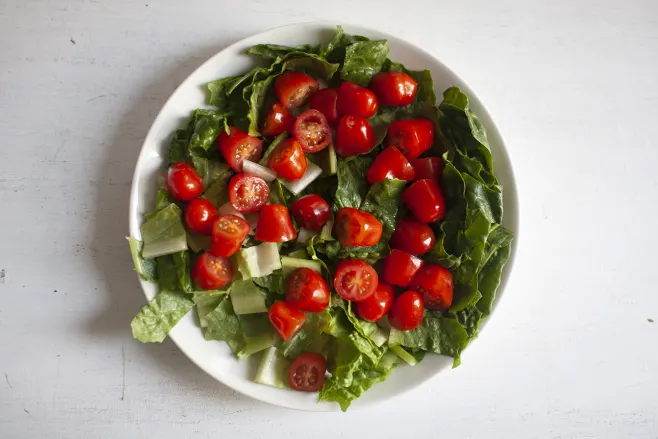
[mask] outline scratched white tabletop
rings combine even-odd
[[[427,438],[658,438],[658,291],[655,280],[658,242],[658,5],[654,0],[452,1],[338,1],[321,3],[278,1],[156,0],[70,1],[0,0],[0,395],[0,438],[6,438],[256,438],[418,437]],[[239,38],[282,24],[320,19],[350,21],[391,32],[427,49],[448,64],[473,86],[496,119],[509,147],[520,189],[521,231],[517,263],[506,295],[479,340],[463,356],[463,365],[404,396],[367,410],[343,413],[303,413],[278,408],[243,397],[203,373],[170,342],[145,346],[131,339],[129,320],[145,301],[134,275],[126,242],[129,185],[140,145],[158,110],[177,85],[205,59]]]

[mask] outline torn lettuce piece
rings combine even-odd
[[[143,258],[142,253],[143,244],[142,241],[129,237],[128,239],[135,270],[141,278],[147,281],[154,282],[157,280],[157,276],[155,264],[153,260],[147,260]]]
[[[169,291],[165,290],[160,292],[157,296],[141,309],[141,310],[133,319],[131,323],[132,332],[134,338],[144,343],[155,342],[159,343],[163,341],[171,329],[191,310],[194,305],[192,298],[184,293]]]
[[[172,203],[158,212],[141,226],[142,239],[144,243],[143,252],[143,257],[149,259],[155,257],[187,250],[186,232],[182,222],[182,211],[177,205]]]

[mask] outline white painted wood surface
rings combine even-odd
[[[658,6],[655,0],[451,1],[338,1],[319,5],[289,0],[232,2],[213,0],[70,1],[0,0],[0,300],[0,438],[306,438],[368,437],[505,438],[658,438],[658,289],[656,285],[658,194]],[[317,19],[346,20],[392,32],[431,51],[465,78],[482,97],[506,138],[515,167],[521,198],[521,245],[507,294],[478,342],[463,355],[463,366],[400,398],[365,411],[329,414],[298,413],[259,403],[235,393],[198,370],[171,343],[143,346],[130,338],[129,320],[143,303],[126,242],[129,186],[138,149],[157,111],[177,85],[205,59],[235,40],[273,26]]]

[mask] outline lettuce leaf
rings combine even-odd
[[[238,316],[235,313],[231,301],[227,296],[223,296],[223,298],[217,307],[213,310],[205,315],[206,327],[204,335],[206,340],[213,340],[226,341],[236,357],[246,344]]]
[[[169,332],[178,322],[183,317],[192,309],[194,303],[191,297],[182,293],[164,290],[160,292],[157,296],[141,309],[141,310],[133,319],[131,323],[132,332],[134,338],[144,343],[153,342],[159,343],[163,341]]]
[[[218,290],[216,291],[211,291],[195,292],[192,297],[195,304],[200,325],[203,328],[207,327],[207,323],[206,316],[211,312],[224,300],[228,290]]]
[[[142,256],[142,252],[143,242],[131,237],[128,239],[135,270],[141,278],[147,281],[155,282],[157,278],[156,266],[153,260],[145,260]]]
[[[158,277],[158,283],[160,290],[179,291],[190,293],[194,291],[190,274],[191,267],[190,264],[190,257],[188,251],[182,251],[175,253],[155,258]]]
[[[378,41],[358,41],[346,47],[344,61],[340,72],[340,76],[343,81],[348,81],[367,86],[373,76],[381,71],[387,59],[389,50],[387,41],[382,40]]]
[[[369,185],[365,177],[367,171],[374,159],[365,155],[361,155],[344,159],[339,159],[337,165],[337,179],[338,183],[333,203],[334,212],[346,207],[359,208],[363,202],[369,190]]]

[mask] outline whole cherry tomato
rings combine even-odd
[[[411,254],[420,255],[427,253],[435,244],[435,234],[428,225],[411,218],[405,218],[397,221],[395,228],[390,241],[390,247],[394,249],[398,249]]]
[[[251,229],[247,221],[244,219],[235,215],[228,214],[219,216],[214,223],[212,227],[211,253],[215,255],[227,258],[233,255],[239,250],[248,234]]]
[[[409,288],[419,293],[422,297],[425,305],[428,309],[439,310],[443,311],[449,308],[453,299],[453,278],[451,273],[445,268],[435,264],[427,264],[419,270],[411,282]]]
[[[395,299],[388,314],[388,320],[392,327],[399,330],[412,330],[418,327],[422,323],[424,310],[424,305],[421,297],[416,291],[406,291]]]
[[[327,308],[330,298],[330,291],[328,285],[320,274],[310,268],[302,267],[295,270],[286,277],[286,303],[293,309],[304,312],[322,312]]]
[[[241,173],[232,177],[228,186],[229,200],[232,206],[240,213],[249,213],[258,211],[266,204],[269,198],[269,188],[266,182],[262,178],[251,174]]]
[[[376,289],[374,294],[365,300],[355,304],[355,311],[362,319],[373,322],[380,320],[389,311],[394,299],[394,289],[389,285],[380,281]]]
[[[439,157],[429,157],[410,160],[415,172],[415,179],[419,180],[424,179],[431,179],[437,181],[440,179],[444,166],[443,160]]]
[[[381,222],[372,214],[353,208],[347,207],[339,210],[336,215],[334,231],[341,244],[346,247],[367,246],[371,246],[377,244],[381,237],[383,229]]]
[[[330,215],[330,206],[323,198],[316,194],[310,194],[300,198],[291,204],[290,209],[294,218],[301,227],[308,229],[312,231],[317,231],[321,229],[327,221]]]
[[[286,131],[290,131],[294,122],[294,118],[286,108],[286,107],[278,102],[276,102],[271,105],[266,114],[261,133],[266,136],[277,136]]]
[[[414,159],[430,149],[434,142],[434,126],[432,122],[427,119],[421,118],[405,119],[395,121],[390,124],[387,130],[386,145],[391,146],[395,146],[409,159]]]
[[[343,115],[347,114],[360,116],[366,118],[372,117],[376,114],[378,107],[377,98],[374,93],[366,88],[351,82],[343,82],[338,89],[337,108],[339,114]]]
[[[237,172],[241,172],[243,159],[256,162],[260,159],[262,152],[262,140],[258,138],[249,135],[236,127],[229,127],[230,134],[227,134],[223,129],[217,139],[218,149],[226,161],[233,170]]]
[[[196,198],[188,203],[185,209],[185,221],[188,228],[193,232],[204,235],[210,235],[213,224],[218,215],[217,211],[211,202],[206,199],[200,198]]]
[[[378,278],[377,273],[372,266],[362,260],[354,259],[344,259],[339,262],[337,266],[333,282],[335,291],[343,298],[350,301],[359,302],[367,299],[374,294],[378,284]]]
[[[226,258],[215,256],[205,251],[196,262],[192,270],[191,276],[193,280],[198,286],[204,290],[213,290],[220,289],[227,285],[233,279],[233,270],[231,262]]]
[[[403,200],[417,219],[422,222],[427,223],[436,222],[444,217],[446,208],[444,198],[440,186],[436,181],[428,179],[419,180],[412,184],[402,195]]]
[[[408,105],[412,103],[417,91],[417,82],[410,76],[405,73],[393,71],[381,72],[375,75],[368,86],[373,90],[381,105],[388,106],[401,106]]]
[[[326,359],[320,354],[309,352],[305,352],[295,359],[290,366],[288,374],[288,382],[291,388],[298,391],[310,392],[314,392],[322,388],[324,384],[326,369]]]
[[[276,204],[266,204],[260,211],[255,233],[255,238],[260,241],[269,242],[285,242],[295,239],[297,235],[292,223],[288,210],[284,205]]]
[[[292,71],[286,71],[275,80],[274,86],[274,90],[279,102],[283,104],[286,108],[291,109],[297,108],[303,105],[308,101],[309,97],[319,89],[319,85],[317,81],[302,72]]]
[[[309,108],[320,111],[325,117],[329,123],[337,123],[339,119],[337,108],[338,89],[334,88],[325,88],[314,93],[309,100]]]
[[[372,184],[390,179],[398,179],[408,181],[414,180],[414,169],[409,162],[396,147],[392,146],[384,149],[380,154],[378,154],[367,172],[366,177],[369,183]]]
[[[302,313],[292,309],[283,301],[276,301],[268,311],[268,316],[271,323],[284,341],[289,341],[303,325],[307,317]]]
[[[407,287],[414,276],[423,265],[423,260],[408,253],[395,249],[393,249],[390,254],[384,260],[382,268],[382,277],[384,281],[390,284],[402,287]]]
[[[375,134],[368,120],[360,116],[352,115],[346,115],[341,118],[337,129],[335,146],[337,154],[343,157],[365,153],[370,151],[375,145]]]
[[[332,140],[332,133],[326,118],[319,110],[310,109],[298,116],[294,124],[293,132],[295,137],[299,142],[302,148],[305,152],[312,153],[320,151],[328,146]]]
[[[268,166],[276,172],[281,177],[288,180],[298,180],[305,174],[308,164],[303,150],[299,142],[295,138],[290,138],[282,141],[278,144],[272,153],[268,161]]]
[[[167,185],[170,192],[177,201],[189,201],[198,197],[203,193],[203,182],[195,170],[190,164],[183,162],[173,164],[168,170],[167,177]]]

